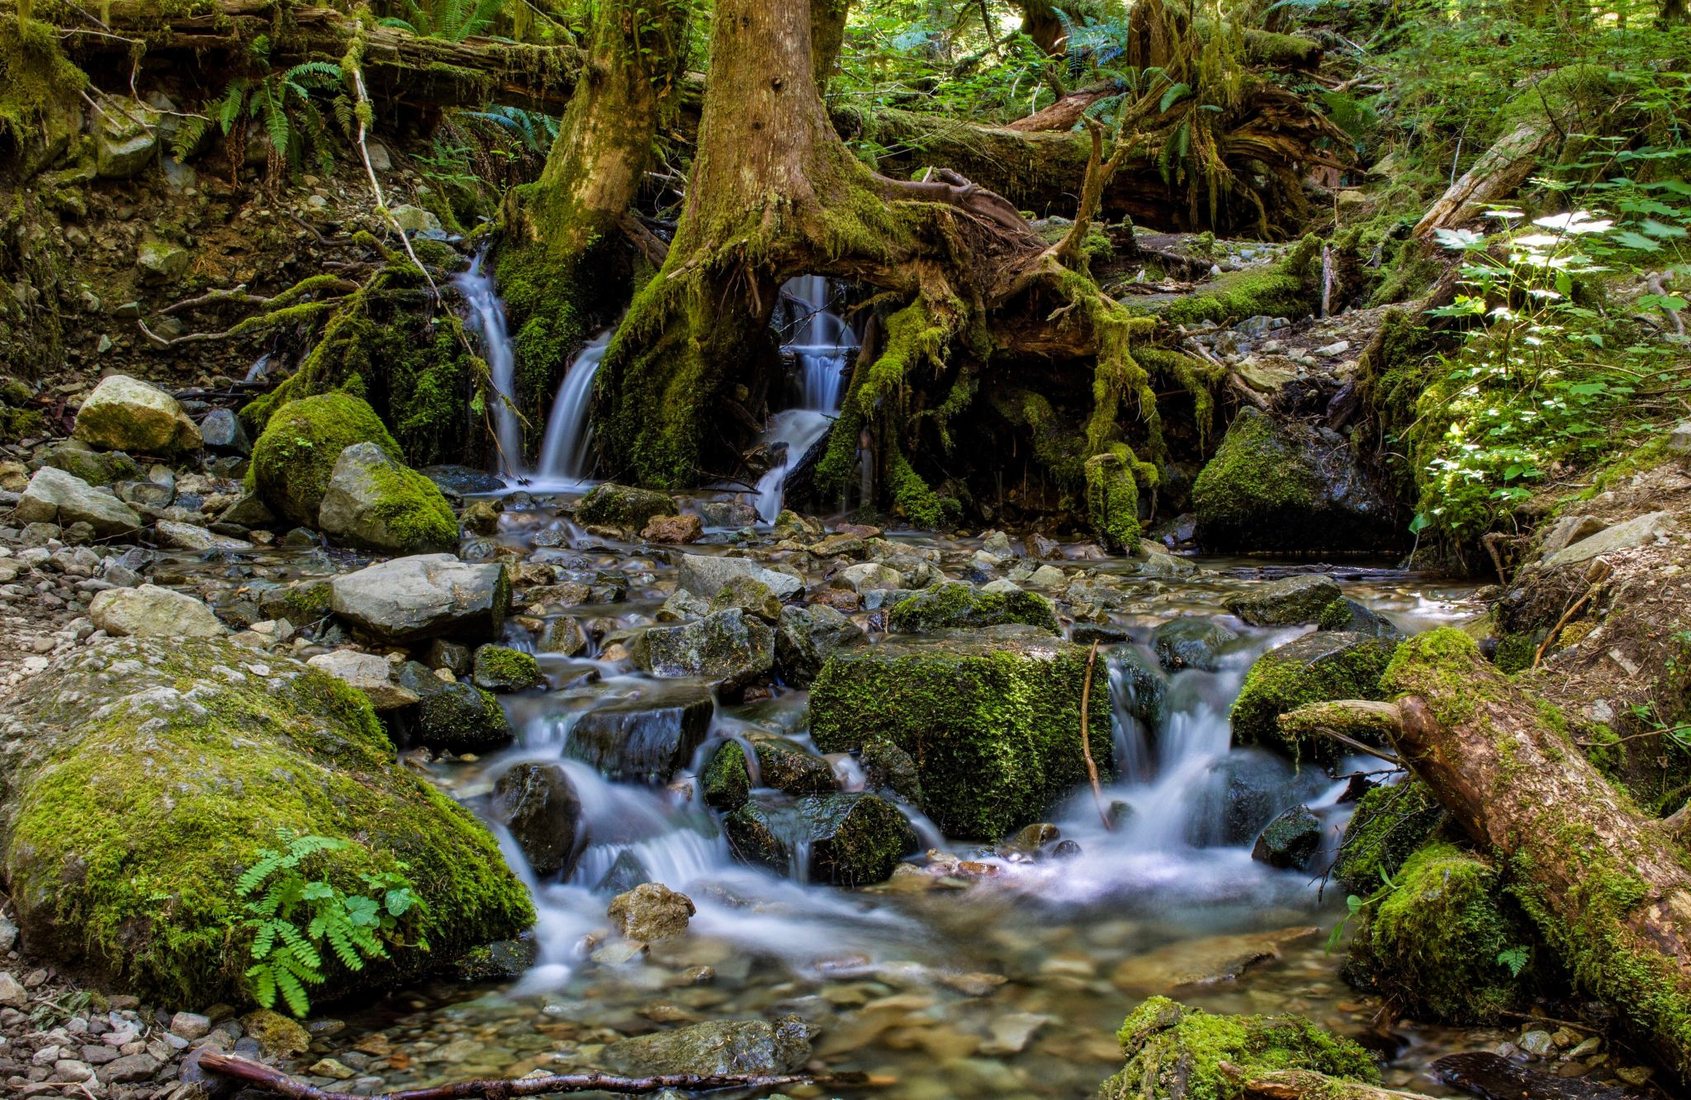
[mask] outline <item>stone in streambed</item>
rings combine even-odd
[[[765,585],[782,601],[793,599],[804,591],[804,583],[801,578],[775,569],[768,568],[751,559],[709,555],[687,554],[681,558],[677,587],[705,600],[713,599],[730,581],[740,577],[748,577]]]
[[[606,1047],[600,1060],[611,1071],[627,1075],[673,1075],[723,1076],[738,1075],[765,1076],[796,1072],[810,1060],[812,1028],[796,1015],[785,1015],[772,1023],[760,1020],[717,1021],[620,1040]]]
[[[96,627],[115,637],[132,636],[159,638],[206,638],[224,635],[228,631],[204,602],[182,592],[149,584],[131,588],[113,588],[97,593],[90,604],[89,614]]]
[[[737,608],[743,610],[770,624],[774,624],[781,618],[782,604],[767,584],[750,576],[738,576],[730,579],[710,600],[707,606],[706,614]]]
[[[484,754],[507,746],[514,740],[514,734],[503,709],[492,694],[467,683],[451,683],[424,694],[416,715],[416,742],[436,752]]]
[[[759,736],[751,740],[757,761],[760,785],[796,795],[825,793],[837,789],[832,766],[827,761],[806,751],[802,746],[786,738]]]
[[[1258,585],[1227,601],[1228,610],[1250,626],[1294,625],[1318,622],[1329,605],[1342,598],[1342,592],[1337,582],[1325,575],[1307,574],[1283,578]]]
[[[766,676],[773,670],[775,657],[775,634],[768,624],[741,609],[733,608],[712,613],[699,621],[671,627],[652,627],[642,635],[638,656],[643,667],[659,679],[688,678],[719,681],[726,690],[733,691]]]
[[[353,445],[370,443],[397,462],[403,453],[372,408],[361,398],[342,392],[332,392],[287,402],[271,415],[253,447],[249,483],[277,514],[304,526],[315,528],[319,522],[319,511],[342,454]]]
[[[78,410],[72,433],[74,438],[99,449],[154,455],[167,455],[200,449],[201,441],[200,431],[173,396],[156,387],[123,375],[112,375],[102,380]]]
[[[1018,590],[1014,592],[983,592],[965,584],[952,583],[919,592],[896,603],[889,612],[888,629],[896,633],[924,634],[946,628],[978,628],[1010,624],[1024,624],[1058,634],[1060,627],[1053,605],[1044,597]]]
[[[52,442],[41,447],[35,454],[42,465],[61,469],[96,487],[139,478],[141,473],[138,464],[127,454],[120,451],[99,451],[79,439],[72,438]]]
[[[708,807],[724,812],[730,812],[739,808],[748,801],[751,788],[751,779],[746,755],[740,743],[731,739],[723,742],[711,757],[700,777],[701,798]]]
[[[1284,869],[1307,869],[1320,848],[1323,832],[1320,819],[1305,806],[1298,806],[1281,813],[1257,836],[1252,849],[1252,858],[1269,866]]]
[[[639,532],[652,518],[676,514],[675,500],[665,493],[609,483],[605,483],[592,490],[577,505],[576,520],[583,525],[614,527]]]
[[[472,679],[476,686],[493,692],[519,692],[544,684],[545,680],[535,656],[506,646],[488,644],[478,647],[474,653]]]
[[[306,663],[363,692],[377,711],[390,710],[419,702],[420,695],[392,681],[393,665],[383,656],[352,650],[339,650],[311,657]]]
[[[1395,641],[1362,634],[1316,631],[1267,652],[1252,665],[1229,715],[1236,744],[1259,744],[1298,758],[1331,764],[1347,752],[1341,745],[1325,737],[1291,738],[1279,728],[1278,717],[1308,703],[1345,699],[1383,699],[1380,680],[1396,649]]]
[[[890,641],[862,650],[840,650],[829,658],[811,690],[812,736],[821,752],[855,751],[882,739],[894,744],[918,764],[923,810],[950,837],[992,841],[1027,823],[1044,819],[1050,806],[1088,778],[1080,734],[1081,696],[1089,652],[1029,626],[1008,626],[977,633],[949,632],[906,643]],[[1112,774],[1108,680],[1103,662],[1095,663],[1089,699],[1092,756],[1102,776]]]
[[[404,644],[442,636],[472,639],[495,636],[510,605],[510,582],[502,565],[465,563],[446,553],[392,559],[334,579],[331,583],[331,605],[335,613],[361,631],[381,641]]]
[[[567,875],[574,865],[582,837],[580,800],[563,767],[555,763],[525,762],[513,766],[497,779],[492,798],[492,816],[508,828],[536,875],[545,878]]]
[[[566,755],[596,767],[605,777],[621,782],[666,783],[687,764],[706,737],[715,706],[708,691],[689,686],[657,691],[652,697],[615,703],[583,714],[575,722],[565,746]]]
[[[607,913],[621,934],[627,938],[644,942],[654,942],[683,935],[696,909],[691,899],[658,883],[647,882],[616,896],[609,905]]]
[[[1317,621],[1319,631],[1340,631],[1370,635],[1395,641],[1403,639],[1405,635],[1397,626],[1384,616],[1350,598],[1340,598],[1327,605],[1321,612]]]
[[[87,523],[98,537],[107,538],[129,534],[142,526],[142,520],[138,514],[115,496],[65,471],[45,465],[33,474],[14,508],[14,516],[21,523],[53,523],[65,528],[78,523]]]
[[[1213,672],[1219,668],[1221,654],[1225,647],[1239,639],[1237,634],[1211,619],[1194,616],[1182,616],[1160,624],[1152,634],[1152,647],[1163,667],[1171,671],[1190,668]]]
[[[862,628],[841,612],[824,604],[814,604],[806,607],[788,606],[782,608],[776,635],[776,665],[782,680],[793,687],[807,687],[815,678],[830,655],[840,649],[865,644],[866,635]]]
[[[1179,940],[1125,959],[1111,974],[1111,982],[1123,991],[1142,993],[1161,993],[1237,980],[1249,970],[1280,958],[1285,947],[1314,937],[1319,931],[1313,927],[1302,926],[1263,933],[1226,934]]]
[[[703,525],[699,516],[692,514],[681,514],[654,517],[646,522],[641,532],[641,538],[649,542],[672,544],[688,544],[696,542],[703,537]]]
[[[877,795],[837,793],[804,797],[791,802],[767,797],[750,801],[723,819],[723,826],[736,859],[786,873],[799,851],[808,851],[807,864],[800,869],[808,881],[844,886],[861,886],[885,882],[901,858],[917,848],[917,836],[901,811]]]
[[[433,482],[398,461],[378,443],[363,442],[346,447],[335,462],[320,503],[315,526],[342,544],[363,549],[391,553],[416,553],[450,550],[458,545],[459,526],[445,497]]]

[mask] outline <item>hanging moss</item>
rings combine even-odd
[[[1139,462],[1125,444],[1117,444],[1106,453],[1093,456],[1085,462],[1087,514],[1093,530],[1106,549],[1114,553],[1130,552],[1138,547],[1141,532],[1138,485],[1140,477],[1155,485],[1156,468]]]
[[[62,128],[67,104],[76,104],[88,83],[87,76],[61,53],[57,29],[47,23],[21,17],[0,19],[0,136],[9,136],[21,146],[44,139],[51,142],[53,136],[44,129],[50,118],[57,118],[56,126]]]
[[[888,470],[889,493],[895,512],[919,529],[936,530],[955,523],[961,518],[961,506],[955,497],[939,495],[919,476],[902,453],[896,453]]]

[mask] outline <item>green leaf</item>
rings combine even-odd
[[[1159,113],[1168,111],[1175,102],[1191,92],[1191,86],[1183,81],[1173,85],[1164,92],[1159,101],[1158,109]]]

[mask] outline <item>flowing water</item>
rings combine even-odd
[[[589,415],[594,381],[614,331],[606,328],[578,353],[567,369],[550,412],[534,482],[537,487],[564,489],[586,485],[590,470],[590,453],[592,435]]]
[[[515,405],[515,363],[514,350],[508,329],[504,304],[497,294],[491,271],[485,269],[486,250],[476,255],[468,269],[454,278],[453,282],[469,308],[468,325],[481,342],[483,356],[489,366],[494,393],[493,412],[501,472],[507,476],[520,474],[522,462],[522,428],[520,415]]]
[[[1274,870],[1250,859],[1251,838],[1279,810],[1308,804],[1324,822],[1329,852],[1346,822],[1345,780],[1255,750],[1231,748],[1226,713],[1253,658],[1302,630],[1248,628],[1221,610],[1228,594],[1260,581],[1261,569],[1221,563],[1187,581],[1121,580],[1137,598],[1110,621],[1137,640],[1102,650],[1112,692],[1117,779],[1103,791],[1120,824],[1107,830],[1090,790],[1078,790],[1051,818],[1080,853],[1060,861],[948,840],[917,815],[923,849],[908,858],[930,872],[861,891],[816,885],[736,864],[711,814],[698,804],[695,777],[722,740],[783,736],[809,748],[806,692],[780,689],[769,699],[711,706],[707,738],[678,778],[667,784],[613,781],[585,762],[575,731],[593,711],[661,706],[697,687],[649,679],[613,653],[572,659],[540,654],[552,688],[505,698],[519,743],[485,759],[432,764],[438,781],[479,812],[499,774],[520,760],[562,761],[582,803],[586,843],[566,880],[537,880],[510,836],[494,828],[537,901],[539,960],[520,980],[473,990],[450,985],[406,991],[352,1021],[351,1036],[407,1054],[381,1065],[384,1088],[400,1088],[480,1076],[592,1068],[607,1041],[697,1021],[799,1014],[817,1028],[816,1061],[831,1070],[864,1070],[886,1079],[864,1095],[910,1100],[974,1097],[1084,1097],[1121,1064],[1112,1032],[1144,995],[1167,992],[1213,1010],[1302,1012],[1353,1035],[1366,1031],[1373,1007],[1344,987],[1322,941],[1343,910],[1309,873]],[[604,544],[573,531],[569,548],[533,550],[534,532],[558,528],[553,501],[520,493],[506,499],[504,541],[583,578],[623,577],[627,599],[571,610],[595,634],[649,621],[671,584],[671,566],[637,547]],[[633,859],[649,878],[689,894],[698,909],[688,934],[627,960],[608,955],[607,875]],[[1143,643],[1156,623],[1189,612],[1213,616],[1239,633],[1214,670],[1171,673],[1159,719],[1140,722],[1133,669],[1156,665]],[[1465,593],[1395,572],[1342,574],[1348,592],[1411,630],[1458,618]],[[1418,1070],[1450,1047],[1438,1032],[1405,1031],[1387,1080],[1439,1092]],[[1234,980],[1181,985],[1264,949],[1280,956]],[[939,549],[947,573],[958,574],[977,545],[903,538],[915,550]],[[863,782],[854,759],[830,758],[845,790]],[[1380,765],[1361,758],[1345,770],[1371,771]],[[1104,579],[1112,563],[1085,563]]]
[[[796,369],[800,404],[774,414],[762,441],[778,458],[757,483],[755,505],[760,522],[772,524],[782,509],[786,481],[791,472],[828,431],[839,408],[847,360],[856,350],[856,339],[844,321],[829,309],[834,290],[828,280],[817,275],[791,279],[782,287],[787,323],[782,326],[782,353],[791,358]]]

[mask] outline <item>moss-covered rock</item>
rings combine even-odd
[[[666,493],[610,483],[606,483],[597,487],[582,498],[577,507],[576,518],[581,524],[613,527],[634,531],[642,530],[648,521],[655,517],[676,514],[675,500]]]
[[[513,936],[534,919],[525,890],[507,869],[493,840],[471,814],[393,761],[394,752],[366,700],[351,688],[288,657],[261,655],[221,640],[180,640],[165,648],[149,640],[121,639],[86,646],[27,682],[0,715],[0,834],[6,874],[26,937],[43,954],[84,965],[124,987],[184,1005],[243,1001],[250,940],[235,883],[282,829],[354,841],[348,848],[316,856],[311,871],[349,890],[362,889],[361,874],[404,868],[427,907],[417,928],[433,951],[394,943],[389,961],[374,961],[355,979],[358,990],[372,991],[449,960],[470,946]],[[351,976],[330,963],[328,984],[312,996],[319,1001],[351,990]]]
[[[68,472],[92,485],[101,486],[140,477],[139,465],[126,453],[119,451],[99,451],[81,440],[72,438],[52,442],[40,448],[36,455],[42,465],[51,466]]]
[[[1527,1006],[1537,977],[1536,934],[1507,895],[1495,866],[1450,844],[1435,843],[1413,854],[1395,874],[1391,888],[1382,886],[1352,944],[1342,973],[1357,988],[1386,996],[1396,1011],[1424,1020],[1460,1024],[1488,1023]]]
[[[1170,302],[1160,310],[1160,317],[1168,323],[1190,325],[1204,322],[1231,323],[1254,316],[1276,316],[1296,319],[1308,314],[1315,304],[1319,277],[1320,240],[1306,236],[1275,265],[1223,274],[1198,288],[1191,294]]]
[[[1220,667],[1220,658],[1224,648],[1240,639],[1238,634],[1211,619],[1199,616],[1180,616],[1157,625],[1152,636],[1152,647],[1162,666],[1170,671],[1191,668],[1214,671]]]
[[[904,644],[889,641],[864,651],[841,650],[829,658],[811,692],[812,736],[822,752],[852,751],[879,741],[889,741],[915,762],[922,794],[921,807],[949,837],[995,840],[1023,825],[1044,819],[1050,806],[1087,777],[1080,736],[1080,704],[1088,651],[1024,627],[1000,627],[979,635],[953,635]],[[1106,777],[1112,766],[1106,671],[1099,661],[1090,694],[1089,733],[1093,758]]]
[[[915,850],[918,840],[907,819],[894,805],[873,794],[830,793],[788,801],[762,797],[749,801],[724,819],[724,829],[735,857],[742,861],[785,873],[795,869],[808,881],[844,886],[870,885],[887,880],[902,856]],[[801,858],[805,861],[801,868],[792,865]]]
[[[1407,858],[1441,832],[1450,818],[1425,784],[1412,777],[1392,785],[1372,788],[1358,801],[1344,833],[1332,871],[1332,877],[1350,894],[1366,897],[1384,885],[1384,877],[1394,876]]]
[[[1195,1010],[1161,996],[1147,999],[1127,1017],[1117,1035],[1127,1062],[1122,1070],[1103,1084],[1096,1100],[1234,1100],[1240,1093],[1240,1081],[1222,1068],[1225,1063],[1246,1077],[1281,1070],[1304,1069],[1339,1079],[1376,1085],[1380,1075],[1370,1055],[1359,1045],[1296,1015],[1221,1015]]]
[[[1091,528],[1104,547],[1112,553],[1124,553],[1138,546],[1142,530],[1138,513],[1138,486],[1131,454],[1122,446],[1120,453],[1112,452],[1092,456],[1084,463],[1087,515]]]
[[[1289,739],[1278,726],[1277,717],[1306,704],[1341,699],[1384,699],[1380,680],[1394,653],[1395,643],[1368,635],[1341,632],[1314,632],[1268,651],[1252,665],[1230,713],[1235,743],[1263,745],[1306,760],[1329,764],[1343,754],[1342,747],[1327,738]]]
[[[1306,869],[1320,849],[1323,832],[1321,821],[1308,807],[1300,805],[1287,810],[1274,818],[1255,839],[1252,850],[1253,859],[1277,868],[1288,869]]]
[[[395,460],[403,459],[401,450],[368,403],[351,394],[335,392],[309,397],[285,404],[272,415],[254,446],[249,476],[256,491],[273,510],[298,524],[315,527],[319,520],[318,511],[343,450],[358,443],[374,443]]]
[[[396,459],[377,443],[369,442],[348,446],[336,461],[319,506],[317,527],[340,543],[378,552],[407,554],[455,550],[459,535],[458,523],[443,493],[435,483]]]
[[[751,788],[751,780],[746,755],[739,741],[728,740],[723,742],[713,755],[700,776],[701,797],[705,804],[716,810],[731,812],[746,804]]]
[[[535,657],[531,654],[505,646],[483,645],[474,652],[472,678],[477,687],[496,692],[513,692],[526,690],[543,684],[545,680]]]
[[[923,634],[950,628],[976,628],[1010,624],[1023,624],[1060,634],[1060,626],[1052,602],[1036,594],[1019,590],[1010,592],[986,592],[961,583],[950,583],[916,593],[896,603],[888,614],[888,628],[895,633]]]
[[[1367,550],[1393,548],[1402,542],[1404,528],[1392,502],[1377,491],[1343,438],[1300,423],[1279,423],[1255,408],[1245,407],[1233,421],[1217,451],[1193,483],[1192,499],[1199,542],[1211,550]]]
[[[509,721],[497,699],[489,692],[468,683],[444,684],[424,695],[417,709],[417,743],[438,752],[483,754],[510,745],[514,737]]]
[[[1340,585],[1330,577],[1320,574],[1301,574],[1282,578],[1258,585],[1229,599],[1226,605],[1229,610],[1247,624],[1260,626],[1281,625],[1298,625],[1318,622],[1329,605],[1342,600]]]

